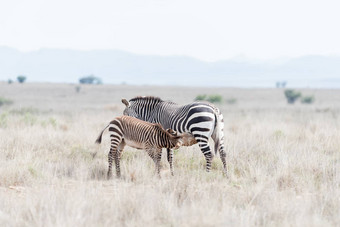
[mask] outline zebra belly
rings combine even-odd
[[[145,144],[131,140],[129,140],[125,138],[124,138],[126,145],[127,145],[133,148],[140,149],[144,149],[146,148]]]

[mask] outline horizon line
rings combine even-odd
[[[258,63],[273,62],[283,62],[288,61],[293,59],[297,59],[305,57],[340,57],[340,53],[338,54],[303,54],[296,56],[284,56],[269,58],[254,58],[248,57],[243,54],[233,56],[235,57],[221,59],[210,61],[199,58],[194,56],[182,54],[148,54],[138,53],[131,51],[120,49],[108,48],[104,49],[100,48],[96,49],[86,49],[66,48],[46,47],[42,47],[35,49],[27,50],[23,50],[19,48],[6,45],[0,45],[0,48],[5,48],[12,49],[19,52],[24,53],[28,53],[37,52],[45,50],[52,50],[71,51],[86,52],[105,51],[109,51],[124,52],[133,55],[139,56],[165,57],[163,58],[170,57],[179,57],[190,58],[199,61],[209,63],[214,63],[227,61],[242,62]]]

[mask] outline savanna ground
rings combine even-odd
[[[81,86],[80,91],[76,92],[76,85],[59,84],[12,84],[0,83],[0,96],[14,102],[0,106],[0,226],[219,226],[340,226],[340,90],[301,90],[303,94],[316,96],[316,103],[309,105],[297,104],[287,105],[281,89],[192,88],[178,87],[128,86],[101,85],[97,86]],[[161,180],[156,176],[154,164],[145,152],[126,147],[122,157],[122,179],[106,179],[109,142],[108,133],[104,134],[103,143],[97,146],[94,142],[100,131],[110,120],[122,113],[124,106],[121,102],[121,98],[129,99],[138,95],[153,95],[183,104],[190,102],[199,94],[221,94],[225,101],[218,105],[225,117],[225,137],[229,174],[228,179],[222,175],[222,165],[218,156],[214,158],[212,173],[204,172],[205,160],[197,146],[185,147],[175,152],[175,176],[171,177],[164,150],[162,161]]]

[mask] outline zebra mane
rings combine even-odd
[[[161,98],[153,96],[138,96],[129,100],[130,101],[138,101],[142,100],[147,101],[152,101],[163,102],[163,100]]]

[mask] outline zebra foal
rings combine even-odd
[[[115,159],[116,171],[117,177],[120,177],[120,158],[125,145],[138,149],[144,149],[153,160],[155,162],[157,174],[160,175],[160,163],[162,151],[162,148],[171,148],[178,149],[182,143],[181,138],[183,137],[176,135],[176,132],[164,130],[161,125],[147,122],[128,116],[120,116],[122,117],[117,117],[108,124],[101,132],[96,141],[96,143],[100,144],[104,132],[108,127],[111,140],[111,145],[108,157],[108,169],[107,176],[109,179],[112,175],[112,163]]]

